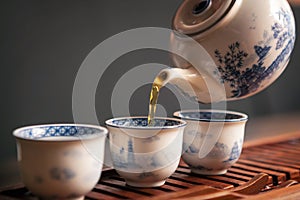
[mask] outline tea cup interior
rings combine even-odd
[[[123,118],[116,118],[105,121],[108,126],[123,128],[136,129],[157,129],[174,128],[177,126],[184,126],[185,124],[185,122],[180,121],[180,120],[168,118],[154,118],[153,120],[153,124],[149,125],[148,124],[148,118],[146,117],[127,117]]]
[[[185,120],[190,120],[208,122],[231,122],[246,121],[248,118],[249,117],[245,114],[237,112],[232,111],[214,110],[188,110],[186,111],[178,111],[174,113],[174,116]]]

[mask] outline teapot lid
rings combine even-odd
[[[192,35],[200,33],[205,31],[213,26],[223,18],[228,12],[231,8],[235,2],[235,0],[185,0],[180,6],[177,11],[173,19],[173,29],[181,33],[188,35]]]

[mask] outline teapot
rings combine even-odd
[[[170,83],[174,85],[187,96],[201,103],[212,103],[212,102],[236,100],[246,98],[260,92],[276,80],[284,70],[289,62],[295,41],[295,22],[293,13],[287,0],[185,0],[179,7],[173,19],[172,25],[173,31],[170,37],[170,50],[177,53],[172,55],[172,60],[175,67],[162,70],[158,76],[163,83]]]

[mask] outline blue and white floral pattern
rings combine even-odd
[[[133,127],[148,127],[148,119],[146,118],[127,118],[125,119],[116,119],[111,121],[112,125],[116,126]],[[179,121],[164,119],[156,119],[158,118],[154,119],[154,123],[150,125],[152,126],[150,127],[158,127],[175,126],[180,125],[180,123]]]
[[[227,46],[230,51],[222,52],[216,48],[215,52],[215,56],[218,62],[218,66],[215,72],[216,75],[220,75],[220,83],[228,83],[231,88],[231,97],[242,97],[258,90],[264,80],[268,78],[283,66],[289,59],[290,54],[293,49],[295,40],[293,29],[291,21],[291,17],[287,11],[280,9],[277,13],[280,22],[274,22],[270,29],[273,33],[271,38],[264,37],[266,41],[262,42],[259,42],[252,47],[256,55],[258,61],[251,66],[245,68],[245,60],[249,57],[250,53],[242,49],[241,48],[241,43],[237,41]],[[269,55],[272,48],[274,48],[274,51],[279,51],[276,59],[268,66],[265,65],[265,58]],[[268,45],[270,41],[274,41],[275,47]],[[267,29],[264,34],[268,33]]]
[[[79,137],[84,135],[88,135],[99,134],[99,129],[95,128],[73,125],[75,126],[68,126],[60,125],[56,126],[48,125],[50,126],[44,125],[46,126],[39,126],[31,127],[24,129],[17,133],[16,137],[17,136],[24,138],[33,139],[38,139],[47,137],[60,136],[70,136]]]
[[[245,120],[245,117],[241,115],[230,113],[223,112],[219,112],[215,111],[216,112],[206,111],[193,111],[189,112],[181,112],[178,116],[184,119],[193,119],[198,120],[216,121],[220,120],[221,121],[226,121]]]

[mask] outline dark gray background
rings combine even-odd
[[[16,154],[15,141],[11,134],[12,130],[23,125],[60,122],[73,122],[72,113],[72,89],[76,74],[83,60],[94,47],[107,38],[122,31],[134,28],[150,26],[170,28],[172,17],[181,0],[154,0],[150,1],[132,0],[120,1],[112,0],[50,0],[46,1],[18,0],[8,0],[0,2],[0,20],[1,28],[0,35],[1,97],[1,122],[0,185],[11,183],[19,177],[15,174],[16,164]],[[228,104],[229,109],[245,112],[249,115],[250,120],[260,117],[300,111],[300,89],[299,78],[300,70],[298,63],[300,54],[299,49],[299,40],[298,40],[289,65],[283,75],[271,86],[266,90],[250,98],[236,102],[232,102]],[[153,50],[141,50],[124,55],[114,62],[105,73],[98,88],[96,96],[96,109],[101,123],[112,116],[110,108],[110,98],[114,84],[129,69],[140,64],[154,62],[169,64],[169,56],[164,52]],[[132,97],[130,106],[131,114],[147,114],[150,85],[146,85],[137,90]],[[169,115],[179,108],[177,100],[171,101],[172,94],[168,89],[164,89],[159,100],[161,104],[165,105]],[[298,26],[300,21],[300,7],[293,7]]]

